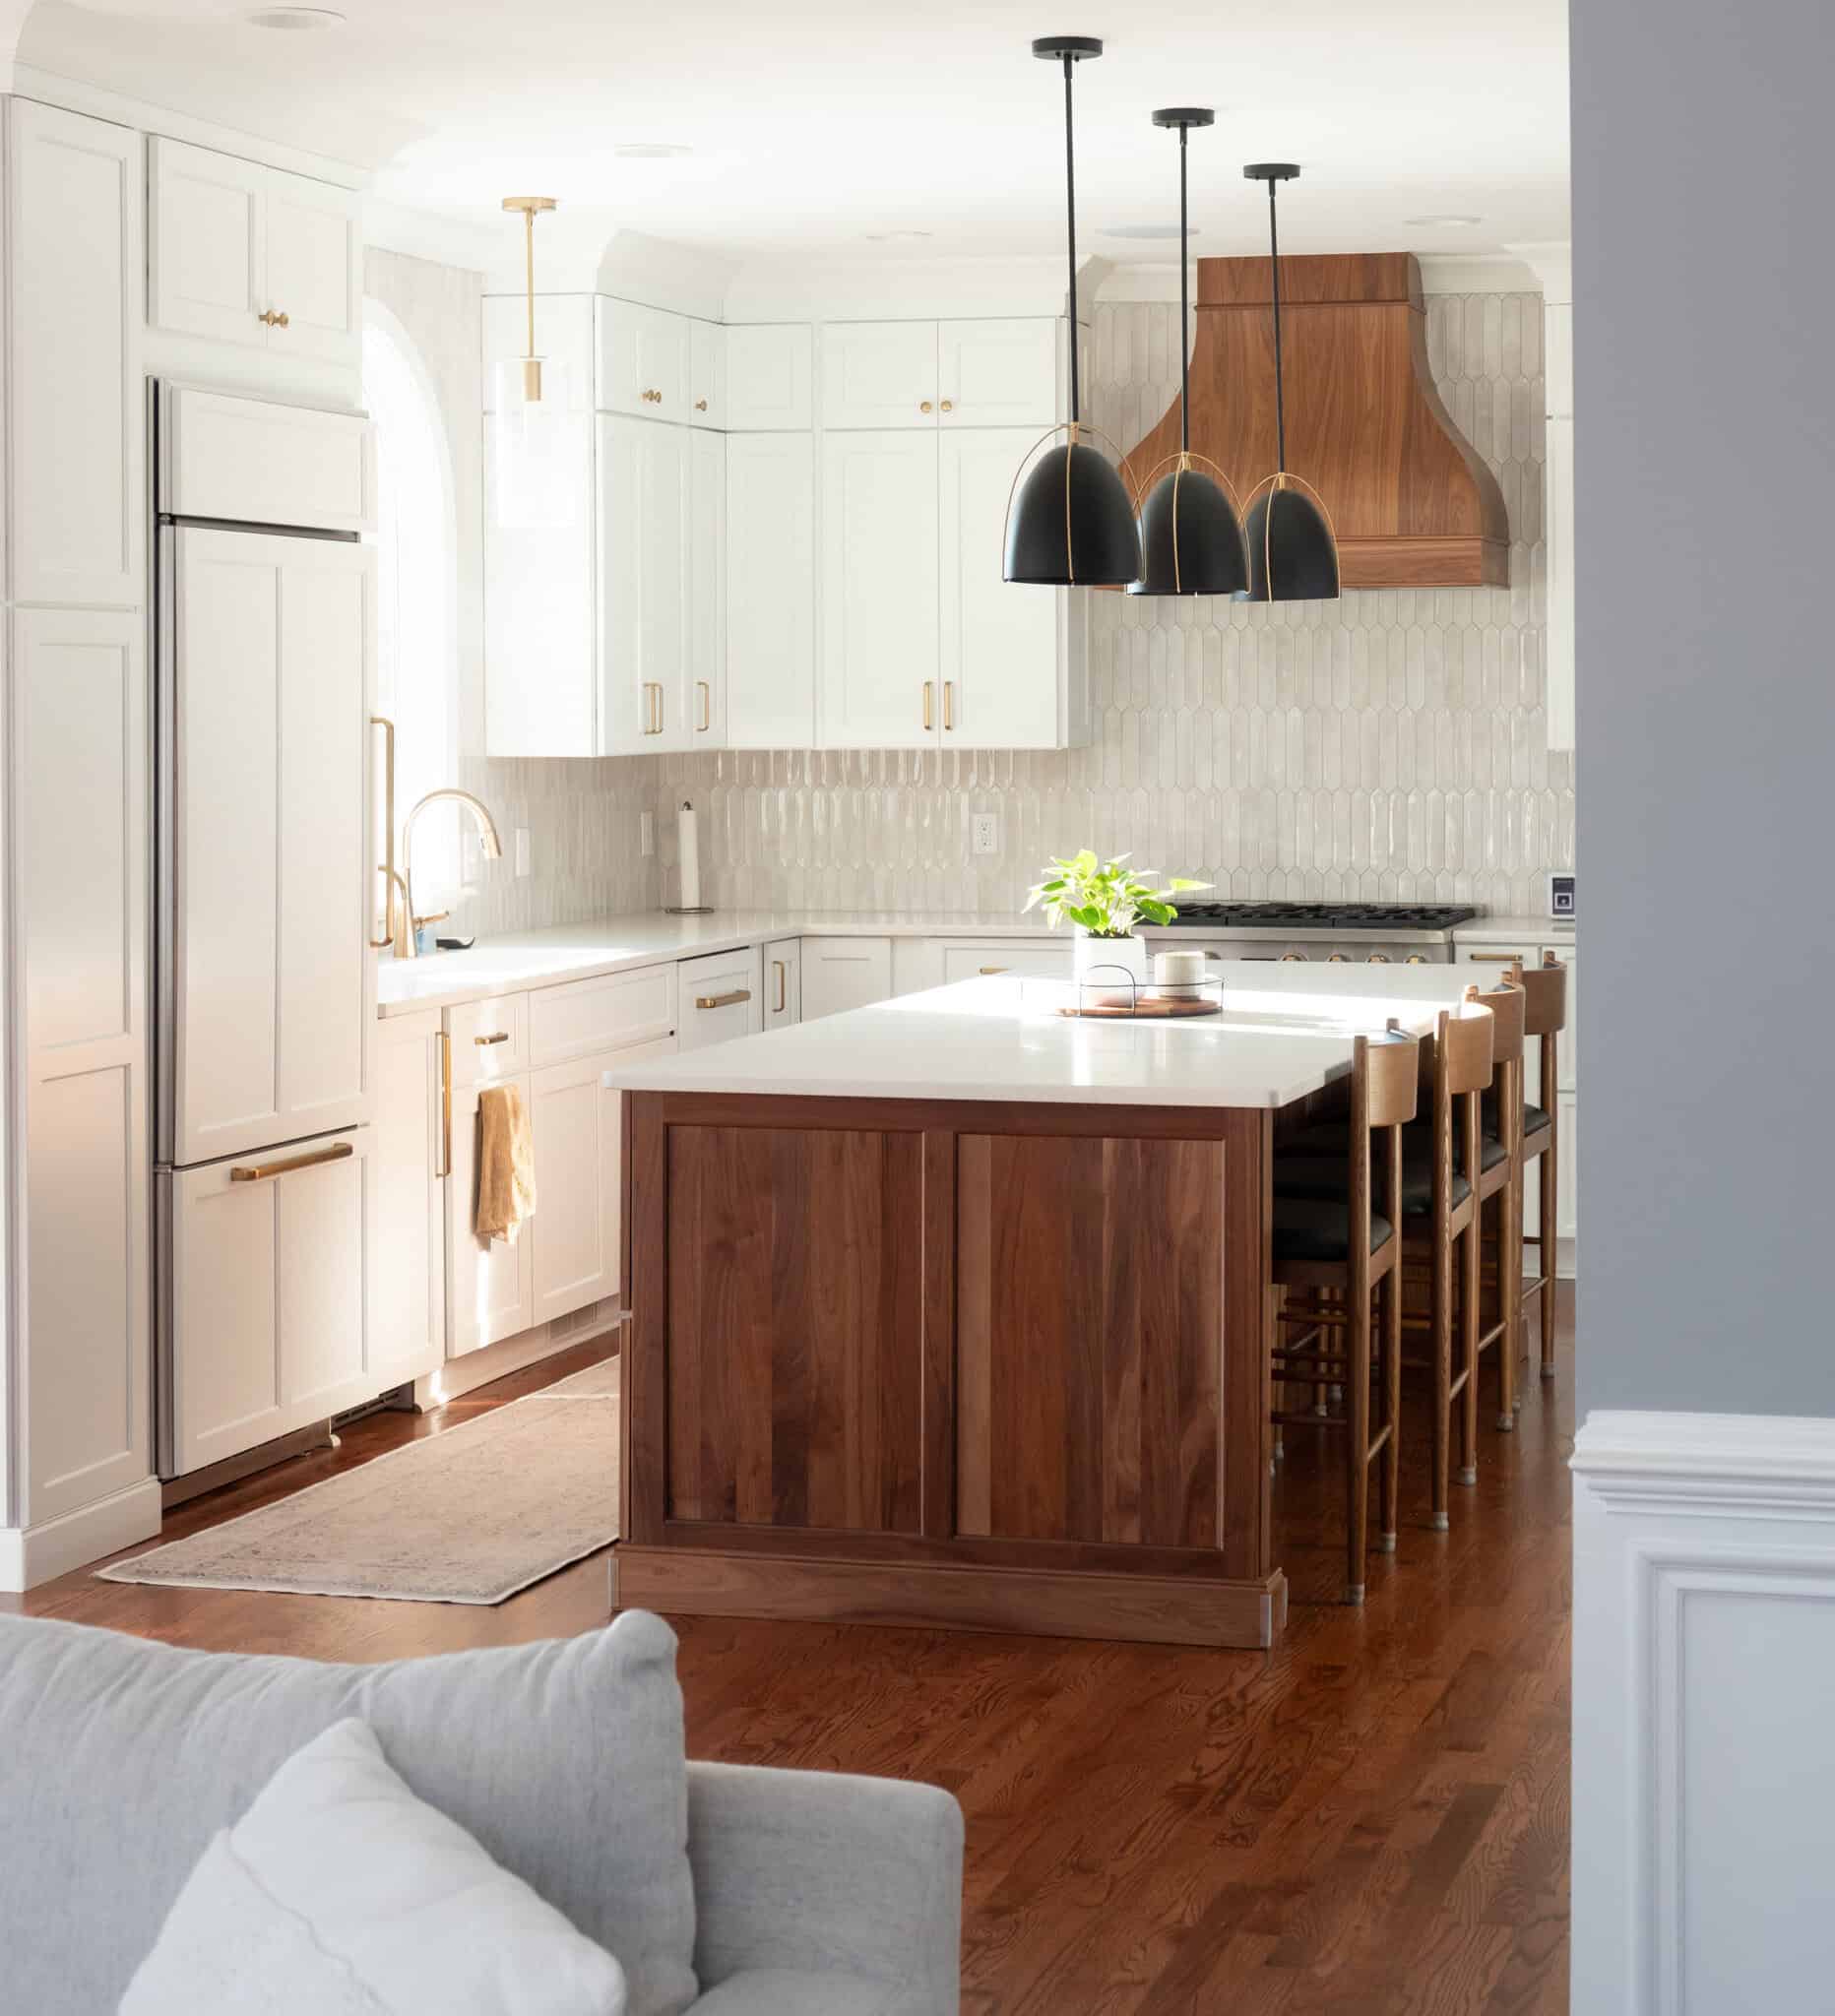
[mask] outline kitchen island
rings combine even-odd
[[[1297,969],[1250,962],[1224,967],[1223,1013],[1186,1022],[1096,1021],[1061,1015],[1065,991],[1047,982],[981,978],[625,1071],[630,1308],[624,1366],[623,1536],[613,1552],[613,1606],[719,1614],[861,1620],[1243,1647],[1268,1646],[1283,1627],[1286,1593],[1270,1523],[1271,1166],[1275,1117],[1348,1076],[1358,1033],[1429,1032],[1465,977],[1452,967]]]

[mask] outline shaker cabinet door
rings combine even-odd
[[[269,346],[279,354],[313,358],[354,367],[360,361],[362,331],[361,238],[359,201],[351,191],[301,176],[270,171],[266,188],[267,292],[276,320],[269,327]]]
[[[476,1231],[479,1102],[483,1086],[456,1091],[453,1098],[451,1172],[446,1182],[447,1358],[457,1357],[526,1330],[534,1324],[534,1219],[524,1225],[515,1243],[481,1238]],[[527,1074],[515,1080],[527,1105],[532,1098],[532,1081]]]

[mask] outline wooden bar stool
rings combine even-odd
[[[1464,998],[1489,1008],[1493,1018],[1493,1086],[1479,1145],[1477,1187],[1481,1233],[1491,1261],[1490,1280],[1495,1292],[1495,1321],[1481,1326],[1477,1354],[1498,1346],[1499,1403],[1496,1426],[1506,1432],[1515,1430],[1517,1351],[1522,1302],[1521,1142],[1523,1118],[1522,1079],[1526,1017],[1525,991],[1507,981],[1501,988],[1484,993],[1470,985]],[[1476,1370],[1465,1391],[1466,1448],[1475,1450],[1478,1397]],[[1462,1468],[1461,1482],[1476,1482],[1475,1467]],[[1483,1229],[1488,1214],[1490,1230]]]
[[[1539,1160],[1539,1233],[1522,1235],[1522,1242],[1538,1247],[1537,1274],[1523,1283],[1521,1292],[1526,1321],[1529,1303],[1536,1300],[1540,1320],[1541,1377],[1550,1380],[1555,1374],[1555,1282],[1558,1259],[1557,1222],[1558,1208],[1558,1040],[1566,1022],[1567,969],[1554,953],[1547,952],[1541,968],[1512,967],[1508,977],[1525,991],[1526,1038],[1539,1045],[1542,1104],[1529,1102],[1525,1090],[1520,1157],[1524,1165],[1524,1209],[1528,1193],[1528,1163]]]
[[[1275,1423],[1346,1430],[1347,1602],[1360,1604],[1364,1593],[1370,1464],[1381,1456],[1378,1549],[1392,1553],[1397,1540],[1401,1321],[1402,1128],[1418,1111],[1419,1042],[1393,1028],[1382,1039],[1355,1038],[1344,1190],[1334,1197],[1283,1194],[1277,1151],[1272,1211],[1274,1279],[1284,1298],[1301,1291],[1309,1299],[1282,1308],[1282,1321],[1298,1327],[1299,1336],[1273,1349],[1275,1381],[1309,1386],[1317,1395],[1342,1385],[1345,1411],[1339,1416],[1275,1411]],[[1377,1360],[1380,1423],[1372,1430],[1372,1332],[1378,1327],[1372,1300],[1381,1292]]]

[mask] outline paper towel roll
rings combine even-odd
[[[683,800],[678,815],[679,891],[677,907],[685,912],[701,908],[696,816],[691,802]]]

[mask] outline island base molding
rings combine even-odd
[[[1020,1569],[920,1566],[618,1544],[610,1565],[612,1608],[639,1607],[674,1614],[905,1626],[1247,1650],[1269,1648],[1287,1621],[1287,1582],[1278,1570],[1259,1586],[1192,1578]]]
[[[1835,1922],[1828,1909],[1829,1814],[1835,1807],[1835,1746],[1828,1704],[1835,1664],[1835,1420],[1595,1411],[1577,1435],[1574,1459],[1573,1881],[1571,2008],[1575,2016],[1685,2016],[1685,2012],[1827,2009],[1835,1960]]]

